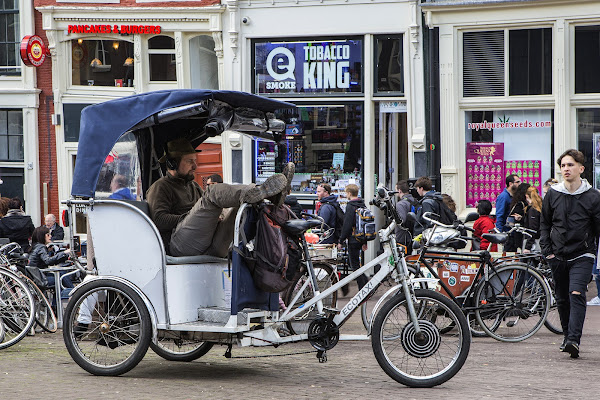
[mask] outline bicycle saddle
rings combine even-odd
[[[501,244],[506,242],[508,238],[508,234],[504,233],[500,233],[494,234],[484,233],[483,235],[482,233],[482,238],[487,240],[491,243],[496,244]]]
[[[300,236],[309,229],[316,227],[321,226],[322,221],[315,219],[311,219],[307,220],[301,219],[293,219],[287,221],[282,227],[287,234],[291,236]]]

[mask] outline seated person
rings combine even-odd
[[[268,198],[276,204],[282,204],[294,174],[294,163],[286,164],[283,174],[274,174],[259,186],[253,185],[234,185],[222,183],[208,186],[204,191],[194,179],[196,164],[196,151],[187,139],[181,138],[168,142],[166,154],[158,161],[167,163],[167,174],[152,184],[147,193],[151,217],[159,230],[168,253],[174,256],[186,256],[207,254],[219,257],[227,257],[234,230],[235,219],[239,206],[243,203],[256,203]],[[222,221],[219,217],[224,208],[232,208],[225,212]]]
[[[47,246],[51,241],[51,235],[49,229],[44,225],[34,229],[32,236],[32,250],[29,256],[28,266],[39,268],[42,272],[49,267],[60,263],[66,260],[69,256],[70,252],[69,250],[57,253],[53,256],[50,256]],[[53,274],[47,273],[46,276],[49,287],[54,287],[55,283],[55,278]],[[74,288],[73,284],[69,277],[65,277],[62,281],[63,286],[66,288]]]
[[[56,222],[56,217],[52,214],[48,214],[45,218],[45,226],[50,230],[51,236],[51,241],[62,241],[64,238],[64,231],[62,227]]]
[[[24,252],[28,252],[30,248],[29,240],[35,228],[32,221],[31,217],[27,215],[23,212],[21,200],[15,197],[8,201],[8,210],[7,215],[0,219],[0,237],[7,237],[11,242],[15,242],[19,244]]]
[[[127,186],[127,181],[124,175],[116,174],[111,181],[110,188],[112,193],[109,195],[109,199],[130,200],[136,200],[135,196]]]

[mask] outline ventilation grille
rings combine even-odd
[[[504,68],[505,64],[504,49],[504,31],[488,31],[486,32],[464,32],[463,37],[463,97],[470,97],[493,96],[504,96],[505,90],[505,79]]]

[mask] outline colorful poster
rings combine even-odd
[[[467,143],[466,158],[466,183],[467,191],[466,202],[467,207],[476,207],[478,201],[484,199],[490,201],[495,208],[495,200],[504,188],[505,175],[504,170],[504,143]]]
[[[505,161],[505,176],[513,174],[518,175],[523,183],[527,183],[536,188],[541,196],[542,185],[543,183],[541,179],[542,172],[541,170],[542,164],[541,160],[513,160],[509,161]]]

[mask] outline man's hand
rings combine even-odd
[[[528,254],[526,253],[531,253],[531,250],[525,249],[524,248],[523,253]]]
[[[366,243],[362,245],[362,249],[363,251],[367,251],[368,249],[368,244]]]

